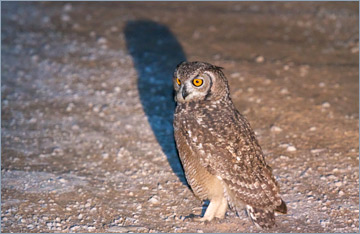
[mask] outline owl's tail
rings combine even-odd
[[[250,205],[246,205],[246,210],[248,215],[256,226],[263,229],[269,229],[275,225],[275,218],[274,211],[270,210],[266,210],[249,206]]]

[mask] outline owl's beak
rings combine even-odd
[[[183,86],[182,91],[182,96],[184,100],[185,100],[185,98],[189,95],[189,91],[188,93],[185,87],[186,86]]]

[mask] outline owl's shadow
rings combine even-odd
[[[132,57],[138,74],[138,88],[142,105],[151,127],[173,171],[178,177],[182,183],[187,185],[182,166],[178,157],[173,134],[173,126],[172,126],[175,104],[173,94],[172,76],[177,64],[187,59],[180,44],[170,30],[165,26],[152,21],[144,20],[128,21],[124,30],[128,50]]]

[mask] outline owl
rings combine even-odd
[[[203,217],[197,220],[202,221],[210,221],[216,218],[223,219],[229,206],[237,212],[244,209],[250,218],[256,226],[267,229],[275,226],[275,219],[274,212],[287,213],[287,208],[279,193],[279,188],[272,173],[271,167],[267,165],[262,150],[248,121],[236,109],[230,97],[228,82],[221,68],[204,62],[182,62],[175,70],[173,78],[176,106],[173,125],[176,144],[180,159],[184,169],[187,181],[195,195],[202,200],[209,200],[210,203]]]

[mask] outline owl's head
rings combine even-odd
[[[177,67],[174,73],[173,82],[175,93],[175,99],[178,103],[182,103],[196,101],[212,100],[215,101],[225,97],[229,97],[229,89],[227,80],[220,67],[212,65],[208,63],[202,62],[181,62]]]

